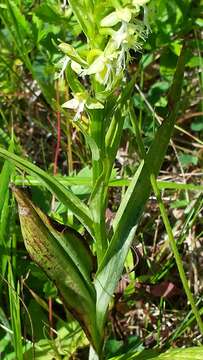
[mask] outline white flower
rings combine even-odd
[[[86,99],[85,99],[83,94],[79,93],[75,94],[75,97],[70,100],[69,100],[62,105],[63,108],[66,108],[71,109],[76,111],[76,113],[73,119],[74,122],[80,118],[81,118],[81,114],[83,113],[85,105]]]
[[[97,57],[89,67],[88,69],[83,71],[83,74],[86,75],[91,75],[95,74],[95,77],[98,82],[105,85],[110,82],[112,81],[113,69],[113,64],[112,62],[113,58],[113,54],[109,55],[105,55],[104,51],[102,54]]]
[[[128,29],[126,21],[125,23],[124,21],[118,31],[115,31],[112,37],[112,38],[115,42],[117,50],[119,47],[120,49],[121,44],[125,42],[127,40],[128,34]]]
[[[77,121],[80,117],[81,119],[81,115],[85,109],[85,105],[88,109],[103,109],[103,104],[95,99],[90,97],[88,94],[89,93],[82,92],[84,93],[78,93],[74,94],[74,98],[73,98],[70,100],[69,100],[62,105],[63,108],[66,108],[71,109],[76,111],[76,113],[73,119],[73,121]]]
[[[79,76],[81,74],[83,70],[82,69],[81,65],[75,61],[71,61],[71,66],[72,70],[78,74]]]
[[[142,46],[141,45],[140,39],[145,40],[147,35],[145,27],[142,22],[136,19],[133,23],[128,23],[123,21],[119,29],[113,33],[112,38],[113,43],[114,41],[114,47],[116,48],[118,56],[117,61],[116,74],[118,74],[124,67],[125,69],[126,62],[129,62],[130,58],[130,49],[132,49],[136,51],[140,50]]]
[[[136,7],[137,6],[142,6],[146,4],[146,3],[150,1],[148,0],[133,0],[132,3],[132,5]]]
[[[110,27],[114,26],[118,23],[122,21],[129,22],[130,22],[132,16],[132,12],[130,9],[126,8],[122,8],[120,9],[116,9],[118,10],[114,11],[102,19],[101,23],[99,24],[103,27]]]

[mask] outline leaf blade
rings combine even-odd
[[[114,233],[106,253],[95,277],[95,285],[97,293],[97,304],[98,326],[103,328],[105,320],[105,316],[108,306],[109,301],[121,276],[125,259],[136,230],[136,226],[140,218],[150,194],[151,190],[150,174],[151,172],[157,176],[161,167],[175,124],[178,108],[177,93],[180,97],[184,71],[185,55],[185,48],[183,48],[177,66],[176,72],[172,86],[173,91],[177,91],[174,100],[171,92],[170,105],[171,111],[166,119],[161,125],[156,133],[155,138],[145,158],[144,162],[138,177],[136,173],[123,199],[114,223]]]
[[[55,284],[59,290],[64,303],[67,308],[75,317],[80,323],[87,336],[95,348],[98,349],[99,339],[96,325],[95,312],[95,303],[96,295],[94,287],[90,279],[88,280],[84,278],[79,269],[78,264],[74,262],[67,251],[62,245],[63,238],[59,242],[59,237],[55,237],[53,232],[50,231],[50,225],[48,228],[47,220],[42,212],[36,208],[32,202],[28,199],[24,192],[14,187],[11,187],[17,201],[19,210],[19,215],[22,233],[26,248],[32,259],[45,271],[47,275]]]
[[[56,196],[64,205],[68,207],[81,222],[92,235],[92,224],[91,215],[89,210],[87,206],[76,196],[63,185],[54,177],[48,174],[37,166],[26,160],[21,158],[21,157],[11,153],[3,148],[0,148],[0,156],[14,164],[18,168],[31,174],[37,177],[45,186],[49,190],[56,195]]]

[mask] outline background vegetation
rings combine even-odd
[[[150,147],[157,129],[167,114],[167,95],[172,82],[183,41],[187,43],[186,64],[177,122],[159,177],[159,185],[172,230],[193,295],[193,299],[199,310],[199,314],[203,314],[202,293],[202,204],[203,124],[202,79],[201,2],[194,0],[150,0],[148,19],[151,34],[143,42],[143,51],[131,51],[131,61],[126,75],[129,80],[135,75],[136,83],[132,95],[134,122],[127,111],[121,141],[109,187],[109,201],[106,213],[106,223],[110,226],[128,185],[137,168],[142,157],[140,153],[139,133],[146,150]],[[76,112],[59,107],[72,96],[67,80],[63,73],[64,55],[59,48],[60,41],[71,44],[82,51],[86,39],[67,3],[54,0],[38,1],[26,0],[0,1],[0,146],[36,164],[50,174],[54,174],[85,203],[91,191],[91,151],[74,119]],[[8,188],[11,179],[18,186],[28,187],[33,202],[54,219],[83,233],[84,229],[75,219],[73,213],[47,191],[36,178],[14,169],[11,164],[0,158],[0,350],[2,359],[87,359],[88,342],[79,325],[64,308],[56,288],[43,272],[30,258],[24,246],[15,201]],[[151,359],[180,358],[181,354],[176,349],[168,355],[164,352],[171,348],[188,347],[183,356],[187,359],[202,359],[201,335],[181,281],[173,255],[170,250],[167,235],[156,198],[152,193],[137,229],[135,239],[128,255],[123,274],[110,307],[107,330],[106,358],[125,359]],[[79,122],[88,129],[88,117],[84,113]],[[157,348],[164,354],[157,356]],[[154,189],[156,195],[156,183]]]

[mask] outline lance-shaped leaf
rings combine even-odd
[[[64,304],[67,308],[79,322],[84,330],[91,343],[98,352],[100,345],[100,338],[97,329],[95,318],[95,307],[96,297],[95,290],[88,273],[91,269],[89,260],[80,257],[87,257],[87,249],[82,244],[81,239],[71,232],[66,231],[66,235],[53,228],[49,220],[41,210],[36,207],[22,190],[12,186],[12,190],[18,203],[20,221],[23,236],[26,248],[32,259],[45,271],[48,276],[55,284],[58,289]]]
[[[81,1],[83,0],[69,0],[69,4],[71,7],[76,17],[78,22],[80,25],[82,30],[88,39],[91,40],[94,38],[94,31],[95,25],[93,15],[94,8],[93,7],[93,1],[91,0]]]
[[[6,196],[6,194],[8,190],[8,183],[9,185],[11,175],[13,170],[13,166],[7,161],[5,161],[0,174],[0,185],[1,183],[0,192],[0,215],[1,217],[1,212],[3,208],[4,204],[4,200]],[[13,140],[10,140],[10,144],[9,149],[10,152],[13,152],[14,148],[14,145]]]
[[[156,134],[153,142],[144,160],[141,164],[133,178],[129,187],[120,205],[113,224],[114,232],[109,246],[98,269],[95,280],[95,285],[97,292],[97,309],[98,325],[101,329],[104,326],[105,316],[110,299],[121,276],[126,256],[135,234],[136,226],[144,210],[145,205],[149,197],[151,190],[150,174],[157,176],[160,170],[174,127],[178,109],[178,99],[180,98],[184,71],[185,55],[185,50],[183,47],[178,63],[172,86],[173,92],[170,92],[169,107],[171,111],[166,119],[159,128]]]

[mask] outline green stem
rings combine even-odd
[[[101,110],[93,111],[95,112],[90,112],[91,123],[91,127],[90,132],[91,130],[91,136],[94,140],[99,150],[100,157],[99,159],[95,159],[95,155],[93,152],[92,156],[93,176],[93,184],[95,184],[101,174],[103,169],[102,160],[104,148],[104,123],[103,114]]]
[[[199,327],[200,333],[203,334],[203,323],[201,319],[201,317],[197,308],[192,294],[189,287],[188,283],[183,266],[183,265],[173,234],[169,220],[167,214],[164,204],[161,197],[160,191],[158,187],[156,179],[153,173],[150,177],[153,189],[158,202],[162,218],[168,235],[170,245],[173,252],[174,256],[178,269],[179,273],[184,289],[193,312],[196,318],[197,323]]]
[[[133,128],[134,131],[136,135],[136,139],[138,147],[139,154],[141,158],[141,159],[145,158],[146,153],[143,140],[141,135],[137,119],[136,118],[135,113],[134,111],[132,101],[129,107],[130,113],[130,117]]]
[[[104,124],[103,111],[99,110],[90,113],[91,121],[91,136],[96,144],[99,151],[99,159],[95,154],[94,149],[92,152],[92,159],[93,181],[93,189],[90,200],[90,208],[92,215],[94,221],[93,222],[96,248],[98,262],[99,264],[107,248],[107,238],[105,222],[106,201],[107,191],[105,190],[103,170],[104,146]]]

